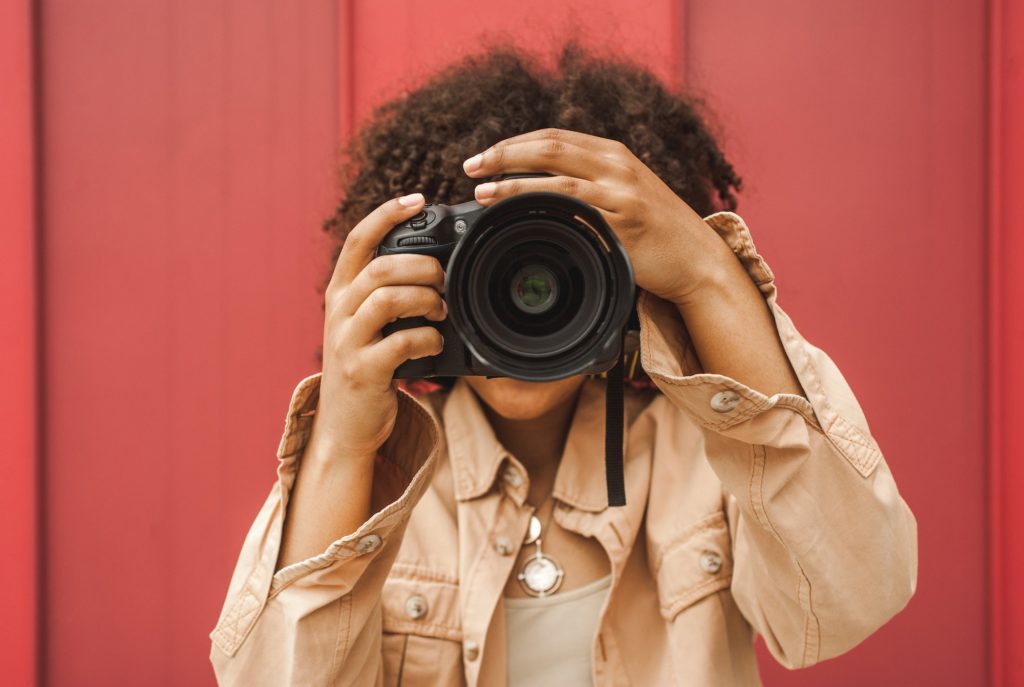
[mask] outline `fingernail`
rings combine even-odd
[[[442,299],[442,318],[446,317],[448,312],[448,307],[446,301]]]
[[[409,207],[413,206],[424,200],[423,193],[413,193],[399,198],[399,203],[404,206]]]
[[[482,154],[478,154],[468,159],[463,163],[464,171],[470,174],[480,168],[482,161]]]
[[[478,199],[485,199],[493,197],[495,195],[496,183],[492,182],[488,182],[475,187],[475,194]]]

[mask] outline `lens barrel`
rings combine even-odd
[[[533,192],[513,196],[487,208],[467,231],[451,255],[445,278],[450,321],[472,354],[497,373],[526,380],[546,381],[609,368],[619,354],[622,334],[633,306],[635,289],[629,257],[599,212],[588,204],[565,194]]]

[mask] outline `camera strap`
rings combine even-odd
[[[614,365],[608,372],[606,378],[605,459],[606,477],[609,507],[626,505],[624,483],[623,452],[623,407],[624,367],[623,356],[619,355]]]

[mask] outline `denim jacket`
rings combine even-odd
[[[594,685],[760,685],[752,641],[761,634],[774,658],[789,668],[805,667],[849,650],[902,609],[916,589],[917,527],[850,387],[831,358],[804,338],[777,303],[774,274],[756,250],[743,219],[729,211],[705,218],[741,261],[771,309],[781,342],[807,397],[783,393],[768,396],[727,376],[703,372],[676,307],[647,293],[639,294],[641,362],[657,391],[626,390],[625,507],[609,508],[603,467],[603,382],[591,377],[583,386],[554,482],[555,520],[560,526],[599,541],[610,560],[612,582],[594,633],[592,671]],[[529,475],[520,462],[501,448],[471,390],[460,379],[452,389],[415,397],[400,390],[398,422],[375,464],[371,516],[353,532],[342,532],[322,553],[275,571],[286,508],[318,402],[319,373],[300,381],[293,392],[278,453],[278,478],[245,539],[212,640],[211,659],[221,685],[504,685],[506,677],[503,592],[515,559],[495,539],[520,541],[529,521]]]

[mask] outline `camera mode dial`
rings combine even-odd
[[[435,220],[435,213],[429,209],[431,205],[427,204],[421,212],[406,221],[412,229],[418,231],[424,229]]]

